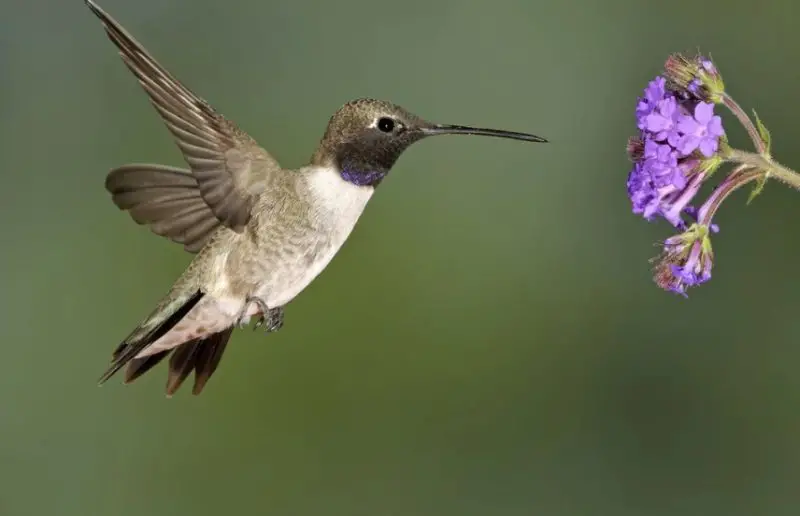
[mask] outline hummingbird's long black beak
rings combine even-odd
[[[465,126],[455,125],[439,124],[421,128],[421,132],[427,136],[449,134],[456,134],[475,135],[495,137],[519,140],[533,142],[546,143],[549,141],[533,134],[483,128],[477,128]]]

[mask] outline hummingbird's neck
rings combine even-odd
[[[340,172],[341,177],[346,181],[357,186],[369,186],[376,187],[385,177],[389,172],[385,170],[361,170],[357,168],[353,168],[343,167]]]
[[[332,150],[324,142],[312,157],[311,166],[330,168],[337,170],[341,178],[348,183],[358,186],[369,187],[377,187],[388,174],[393,162],[383,163],[370,153],[356,147],[347,145],[341,146],[338,151]]]
[[[342,176],[341,170],[334,167],[322,167],[312,166],[304,169],[304,181],[310,204],[315,210],[326,214],[326,220],[332,221],[336,224],[344,224],[343,228],[357,220],[374,192],[374,188],[355,184],[345,180]]]

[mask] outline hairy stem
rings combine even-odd
[[[765,143],[762,139],[759,132],[750,118],[736,101],[726,93],[722,97],[723,104],[734,114],[747,131],[755,147],[759,154],[765,154],[767,149]]]
[[[800,174],[787,167],[784,166],[770,157],[760,154],[743,151],[736,149],[729,149],[725,156],[725,160],[746,165],[750,167],[758,169],[761,174],[765,174],[768,177],[773,177],[793,188],[800,190]]]

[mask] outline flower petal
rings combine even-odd
[[[706,126],[713,116],[713,112],[714,104],[703,102],[699,102],[695,108],[694,117],[699,123]]]
[[[706,137],[701,140],[699,146],[700,151],[704,156],[709,158],[713,156],[716,152],[718,147],[718,141],[714,138],[710,138]]]
[[[714,116],[710,121],[708,125],[708,133],[713,136],[719,137],[724,135],[724,130],[722,126],[722,121],[720,116]]]

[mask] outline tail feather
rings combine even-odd
[[[200,394],[211,376],[213,375],[217,368],[224,352],[233,329],[233,326],[228,329],[216,334],[208,339],[206,341],[195,358],[194,369],[195,367],[195,379],[192,393],[196,395]]]
[[[185,344],[178,347],[172,354],[170,358],[168,377],[166,387],[166,392],[167,396],[172,396],[182,384],[194,368],[194,364],[195,358],[203,344],[203,340],[197,340]]]
[[[204,294],[199,289],[184,299],[166,302],[170,304],[181,302],[179,306],[167,316],[163,318],[163,313],[168,306],[160,306],[138,327],[117,347],[113,354],[111,365],[98,381],[101,385],[133,359],[148,346],[163,336],[179,323],[197,304]],[[146,368],[148,369],[153,366],[154,362]]]
[[[170,352],[170,350],[166,350],[156,354],[139,358],[135,358],[128,362],[125,372],[124,383],[127,384],[131,383],[163,360]]]
[[[194,369],[195,379],[192,393],[196,395],[200,394],[211,376],[215,372],[232,332],[233,326],[227,329],[203,339],[192,341],[181,346],[174,351],[169,361],[169,371],[166,388],[166,394],[171,397],[180,387]]]
[[[154,349],[153,344],[175,328],[196,306],[203,297],[202,292],[197,291],[192,294],[166,301],[119,345],[113,354],[111,364],[98,383],[104,383],[125,365],[124,383],[131,383],[169,356],[169,370],[166,388],[166,394],[171,397],[181,386],[193,370],[195,379],[192,393],[199,395],[217,368],[233,330],[233,325],[203,338],[195,338],[175,347],[154,352],[148,355],[139,356],[147,348]]]

